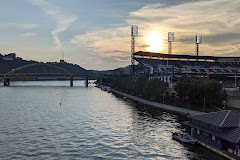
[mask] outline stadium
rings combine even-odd
[[[170,84],[175,82],[181,77],[185,76],[192,77],[190,76],[199,77],[205,77],[210,79],[214,79],[221,82],[224,88],[228,90],[233,90],[237,89],[237,85],[240,81],[238,79],[240,72],[240,57],[228,57],[206,56],[182,55],[170,54],[156,53],[140,51],[133,53],[133,59],[137,61],[139,64],[135,66],[134,71],[136,76],[143,76],[151,78],[158,78]]]

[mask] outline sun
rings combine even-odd
[[[153,32],[147,37],[146,42],[147,44],[151,46],[147,48],[150,52],[158,52],[162,50],[163,37],[158,34],[154,32]]]

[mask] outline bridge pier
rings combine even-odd
[[[10,79],[8,78],[4,78],[4,86],[10,86]]]
[[[85,87],[88,87],[88,75],[86,75],[85,83]]]
[[[70,80],[70,87],[73,87],[73,77],[71,77]]]

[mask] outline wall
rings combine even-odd
[[[193,133],[193,137],[197,139],[198,140],[199,140],[204,143],[212,146],[218,149],[222,149],[222,148],[221,141],[222,143],[221,139],[220,139],[217,137],[215,137],[215,140],[212,140],[212,135],[204,132],[200,130],[200,134],[197,133],[197,129],[194,128]]]

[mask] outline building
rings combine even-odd
[[[66,63],[65,62],[62,58],[60,61],[60,64]]]
[[[3,56],[3,60],[15,60],[16,58],[16,53],[10,53],[8,54]]]
[[[208,113],[200,115],[190,116],[188,117],[189,121],[183,123],[186,125],[190,127],[190,132],[191,136],[195,138],[199,141],[205,144],[209,145],[218,150],[233,157],[238,157],[239,160],[240,158],[240,112],[238,112],[230,110],[224,110],[224,111]]]
[[[137,76],[156,77],[166,82],[170,83],[173,81],[177,81],[179,77],[185,76],[192,77],[190,76],[200,77],[204,77],[217,80],[222,82],[224,88],[235,88],[235,78],[240,72],[240,57],[227,57],[205,56],[182,55],[168,54],[159,53],[145,52],[140,51],[134,53],[134,58],[138,63],[135,70]],[[224,87],[225,83],[229,86]],[[238,83],[238,78],[236,80]]]

